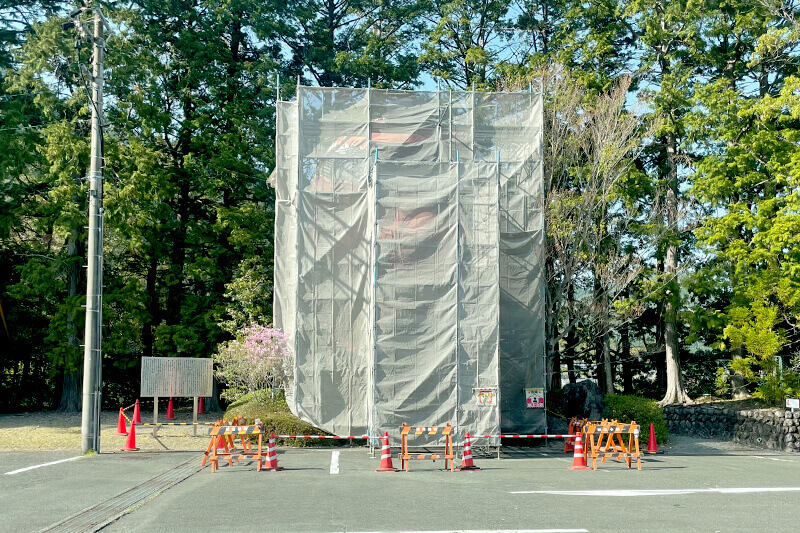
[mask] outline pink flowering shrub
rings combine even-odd
[[[242,330],[236,339],[222,344],[214,358],[216,363],[215,376],[229,387],[221,394],[226,400],[233,401],[245,394],[262,390],[287,387],[292,378],[293,363],[291,351],[288,344],[288,335],[275,328],[258,325],[251,325]]]

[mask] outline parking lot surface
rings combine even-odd
[[[409,472],[375,474],[380,461],[363,448],[278,450],[281,472],[257,472],[252,461],[246,459],[212,473],[209,467],[198,471],[201,454],[197,452],[106,454],[67,461],[2,477],[0,517],[9,531],[40,531],[91,508],[103,509],[103,504],[119,493],[144,495],[102,530],[123,532],[245,530],[330,532],[335,531],[490,531],[503,530],[620,531],[797,531],[797,505],[800,500],[800,457],[785,453],[744,448],[728,443],[676,437],[664,454],[645,456],[641,472],[609,460],[596,471],[569,471],[573,456],[561,453],[561,442],[538,448],[503,448],[502,459],[479,453],[475,460],[480,472],[444,472],[442,461],[413,461]],[[66,453],[30,454],[20,453],[0,454],[4,473],[35,464],[72,458]],[[191,468],[183,479],[147,495],[148,481]]]

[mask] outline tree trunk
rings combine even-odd
[[[159,321],[159,301],[157,291],[157,252],[154,245],[150,251],[151,255],[149,259],[149,263],[146,277],[145,298],[145,304],[147,315],[142,327],[143,356],[149,357],[153,357],[154,333],[155,329]]]
[[[57,412],[78,412],[81,408],[82,366],[82,357],[80,346],[79,332],[75,324],[75,313],[69,310],[66,317],[67,343],[69,347],[70,358],[65,363],[62,373],[61,397],[57,408]],[[67,240],[67,295],[69,300],[73,299],[78,295],[82,270],[82,260],[84,249],[81,240],[81,232],[77,229],[72,229]]]
[[[620,334],[620,341],[621,351],[620,356],[622,368],[623,393],[629,395],[634,394],[633,383],[633,362],[631,357],[630,342],[630,332],[628,323],[627,322],[621,327]]]
[[[730,383],[731,381],[731,390],[733,399],[737,399],[738,400],[747,398],[750,396],[746,388],[743,376],[741,374],[734,372],[731,376]],[[741,345],[734,351],[733,359],[742,359],[743,355],[743,348]]]
[[[683,383],[681,370],[677,326],[677,315],[680,298],[677,278],[678,266],[678,247],[677,243],[678,193],[676,153],[677,142],[673,134],[668,134],[666,147],[669,172],[666,203],[667,219],[670,241],[667,247],[665,262],[665,272],[668,288],[666,297],[664,335],[665,345],[666,372],[667,386],[665,395],[659,403],[665,405],[676,403],[686,403],[690,400]]]
[[[602,347],[605,385],[605,394],[611,394],[615,393],[614,384],[614,373],[611,360],[610,339],[610,335],[607,329],[606,329],[602,337],[603,349]]]
[[[62,389],[60,402],[57,411],[60,412],[78,412],[81,408],[81,395],[79,392],[82,388],[82,376],[80,370],[75,370],[71,372],[64,372],[62,379]]]
[[[560,390],[562,378],[561,369],[561,356],[559,344],[557,343],[553,346],[553,350],[551,356],[551,371],[550,390]],[[558,336],[558,330],[556,326],[554,333],[556,339]]]

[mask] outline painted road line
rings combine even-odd
[[[50,462],[31,466],[4,473],[6,475],[13,475],[27,471],[43,467],[80,459],[83,456],[74,457]]]
[[[330,474],[339,474],[339,459],[340,451],[332,451],[331,460],[330,470]]]
[[[755,456],[752,456],[753,458],[762,459],[766,459],[774,461],[785,462],[797,462],[795,461],[786,459],[782,459],[773,457]]]
[[[731,488],[682,489],[669,489],[597,490],[553,491],[512,491],[511,494],[542,494],[572,496],[590,496],[625,497],[648,496],[665,496],[707,493],[732,494],[772,493],[781,492],[800,492],[800,487],[733,487]]]
[[[513,529],[491,530],[486,529],[476,530],[454,530],[429,531],[417,531],[403,530],[390,532],[382,531],[360,532],[352,532],[355,533],[588,533],[588,530],[584,529],[529,529],[523,530]]]

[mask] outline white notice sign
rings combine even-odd
[[[167,357],[142,357],[140,397],[207,397],[212,395],[213,383],[213,360],[209,358]]]
[[[800,399],[792,398],[787,398],[786,401],[786,407],[792,409],[800,409]]]

